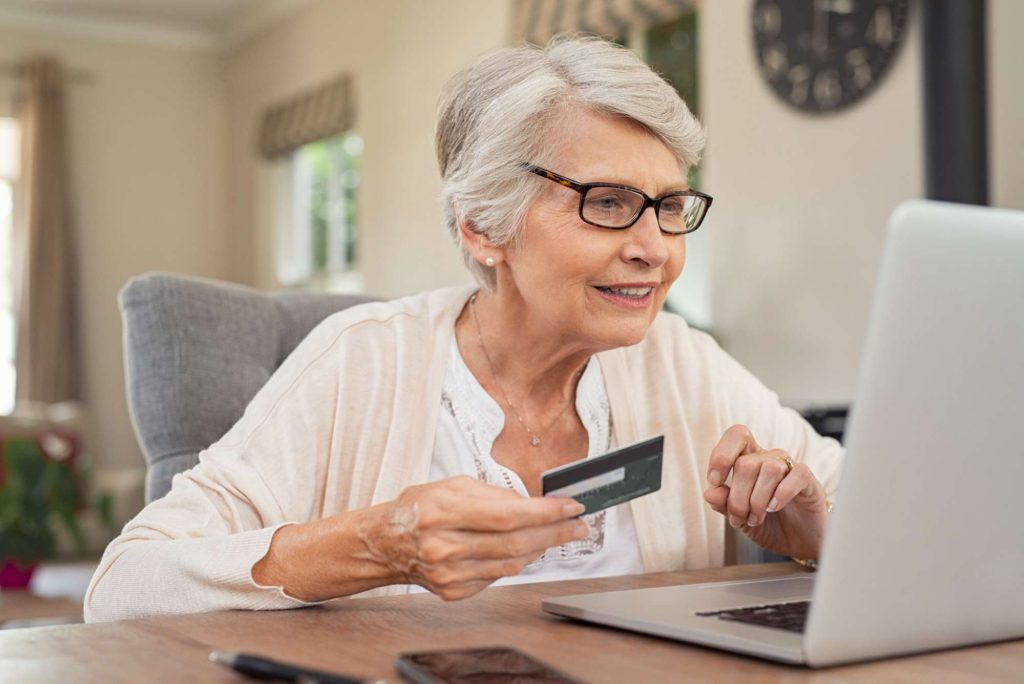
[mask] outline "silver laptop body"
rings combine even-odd
[[[543,609],[558,615],[788,662],[822,666],[971,644],[1024,637],[1024,362],[1024,213],[927,201],[912,201],[899,206],[892,216],[869,323],[857,389],[846,436],[847,457],[817,576],[803,573],[776,579],[667,587],[545,599]],[[812,599],[804,633],[695,615],[699,612]]]

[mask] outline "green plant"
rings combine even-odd
[[[0,561],[14,559],[25,568],[57,554],[58,523],[67,533],[80,554],[88,553],[88,544],[76,517],[84,508],[75,471],[68,463],[47,458],[33,438],[16,438],[3,441],[0,457]],[[103,525],[109,530],[113,529],[111,497],[106,494],[99,494],[92,503]]]

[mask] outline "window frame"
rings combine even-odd
[[[7,144],[0,148],[0,156],[9,156],[8,160],[0,159],[0,172],[0,192],[5,197],[0,202],[0,268],[0,415],[7,415],[14,411],[16,393],[16,368],[15,364],[17,329],[17,320],[14,297],[15,288],[13,247],[16,192],[20,163],[20,128],[17,119],[0,114],[0,121],[5,129],[1,141]]]
[[[359,182],[361,178],[363,141],[357,130],[349,129],[328,138],[313,142],[298,148],[273,168],[274,232],[273,268],[278,284],[288,288],[346,293],[362,293],[364,284],[359,261]],[[330,178],[324,180],[327,205],[319,219],[328,223],[322,228],[324,235],[318,236],[315,225],[314,194],[317,174],[316,163],[328,163]],[[340,145],[344,156],[341,160],[330,155],[340,150],[314,150],[313,146]],[[318,259],[317,253],[319,236],[323,252]],[[313,154],[327,155],[326,159],[313,160]],[[342,178],[341,174],[349,174],[354,177]],[[339,197],[338,181],[342,184]]]

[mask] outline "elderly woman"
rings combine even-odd
[[[815,559],[821,546],[828,496],[837,483],[842,451],[837,443],[823,438],[705,335],[660,308],[684,267],[687,234],[699,228],[712,198],[687,186],[687,172],[702,150],[702,129],[674,90],[629,51],[599,40],[557,40],[545,48],[504,49],[487,56],[450,82],[441,102],[436,137],[445,218],[479,287],[446,289],[349,309],[327,318],[294,351],[225,436],[201,455],[199,466],[175,477],[171,493],[143,510],[108,548],[86,596],[87,620],[237,608],[285,608],[362,593],[402,593],[422,588],[449,600],[468,597],[495,583],[636,573],[722,565],[726,521],[772,552]],[[666,435],[662,490],[582,519],[578,502],[539,496],[541,472],[658,434]]]

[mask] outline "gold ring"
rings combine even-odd
[[[787,467],[786,471],[785,476],[788,476],[793,469],[795,464],[788,456],[777,456],[777,458],[785,463]]]

